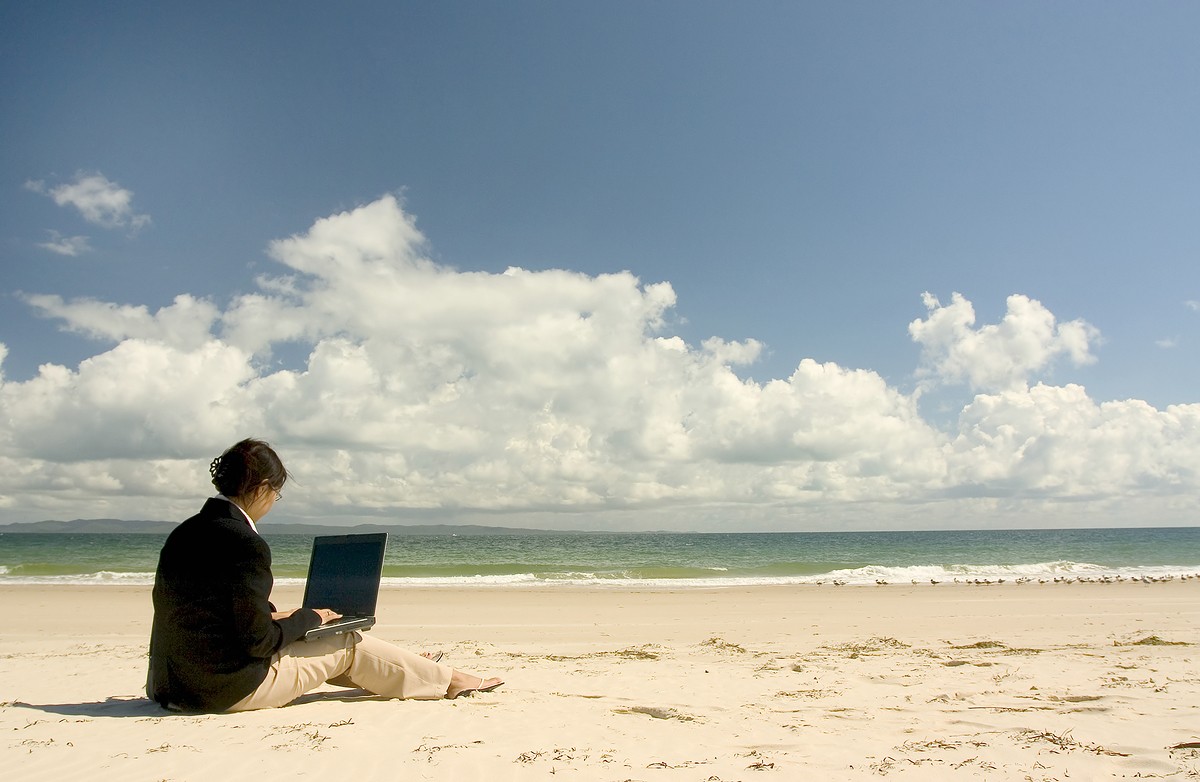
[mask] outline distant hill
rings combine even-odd
[[[8,532],[33,533],[129,533],[168,534],[176,525],[171,522],[111,519],[78,519],[70,521],[61,521],[51,520],[0,525],[0,533]]]
[[[362,524],[351,526],[315,525],[284,523],[273,523],[266,521],[260,528],[264,534],[322,535],[385,532],[394,535],[528,535],[551,534],[586,534],[576,531],[557,531],[477,525],[398,525]],[[77,534],[148,534],[165,535],[175,528],[176,522],[109,519],[77,519],[70,521],[46,521],[15,523],[0,526],[0,533]]]

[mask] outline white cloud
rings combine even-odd
[[[65,236],[56,230],[49,230],[50,240],[37,245],[42,248],[60,255],[76,257],[92,250],[87,236]]]
[[[1173,349],[1179,346],[1179,337],[1172,337],[1170,338],[1165,338],[1155,341],[1156,346],[1162,349]]]
[[[237,433],[242,422],[252,427],[260,417],[249,406],[248,392],[253,390],[254,374],[244,353],[213,340],[188,351],[153,341],[128,338],[111,350],[83,361],[75,371],[53,364],[42,365],[36,377],[24,382],[7,382],[0,390],[0,407],[13,421],[6,429],[4,456],[71,462],[144,457],[150,459],[192,452],[197,441],[211,445]]]
[[[921,505],[956,520],[953,502],[1096,501],[1177,497],[1199,488],[1200,405],[1157,410],[1140,402],[1096,403],[1078,386],[1025,385],[1060,357],[1086,364],[1097,333],[1083,321],[1060,324],[1042,305],[1023,296],[1011,297],[1002,323],[975,327],[972,304],[958,295],[946,308],[927,295],[928,319],[910,326],[931,381],[965,381],[982,390],[948,433],[921,419],[916,396],[902,393],[873,372],[804,360],[788,378],[757,382],[740,378],[732,368],[757,361],[763,345],[713,338],[692,346],[664,329],[676,295],[668,283],[644,284],[627,271],[593,277],[567,271],[463,272],[428,261],[424,239],[394,197],[318,221],[309,231],[270,244],[283,273],[258,279],[259,291],[220,306],[184,295],[160,310],[44,295],[25,298],[38,311],[74,331],[113,345],[73,368],[47,364],[29,381],[0,381],[0,508],[6,516],[87,515],[182,517],[205,489],[206,461],[240,436],[262,435],[276,443],[298,481],[283,512],[313,520],[397,514],[409,509],[497,524],[547,511],[577,519],[631,519],[632,526],[712,527],[741,520],[764,527],[803,517],[810,526],[843,516],[887,527],[881,513]],[[280,370],[265,360],[285,341],[309,350],[303,369]]]
[[[99,172],[78,172],[74,181],[49,188],[43,180],[33,180],[26,182],[25,187],[30,190],[50,197],[60,206],[73,206],[88,222],[107,228],[126,228],[137,232],[151,223],[150,215],[136,213],[132,207],[133,193],[113,182]]]
[[[1200,301],[1194,300],[1189,300],[1185,302],[1185,306],[1194,311],[1200,311]]]
[[[1039,302],[1022,295],[1008,296],[1006,313],[1001,323],[985,325],[975,330],[975,308],[960,294],[954,293],[950,305],[942,305],[933,294],[925,293],[923,299],[929,314],[927,319],[913,321],[908,328],[913,340],[922,346],[922,367],[919,375],[930,385],[966,382],[973,390],[1006,390],[1024,387],[1035,374],[1047,370],[1060,357],[1064,356],[1077,366],[1093,363],[1096,358],[1090,353],[1091,345],[1099,340],[1099,331],[1081,319],[1059,324],[1054,315]]]
[[[152,340],[186,348],[198,347],[210,339],[212,327],[220,314],[213,303],[184,294],[177,296],[171,306],[161,308],[152,315],[146,306],[119,305],[88,299],[79,299],[66,302],[58,295],[23,295],[24,300],[43,316],[62,320],[66,329],[95,339],[116,342],[132,339]]]
[[[958,435],[948,448],[951,487],[957,492],[1000,496],[1027,495],[1086,498],[1134,493],[1151,486],[1159,493],[1194,492],[1200,475],[1200,404],[1170,406],[1163,412],[1138,399],[1098,404],[1088,397],[1083,387],[1072,385],[1057,387],[1039,384],[1030,389],[1010,390],[979,396],[961,412]]]

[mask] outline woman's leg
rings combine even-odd
[[[334,679],[331,683],[361,687],[376,694],[405,699],[424,699],[453,698],[472,691],[493,689],[503,683],[499,678],[486,678],[459,671],[370,636],[362,636],[354,651],[353,661],[346,673]]]
[[[298,641],[286,647],[273,659],[266,677],[256,690],[231,707],[228,711],[242,711],[283,706],[327,681],[361,687],[379,695],[401,698],[440,698],[446,696],[454,670],[383,641],[356,633],[345,633],[310,641]]]
[[[337,683],[360,687],[379,695],[404,699],[438,699],[446,695],[454,669],[371,636],[358,634],[360,639],[354,647],[351,663],[345,672],[337,677]]]

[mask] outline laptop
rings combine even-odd
[[[303,636],[306,641],[356,630],[367,630],[376,623],[375,615],[387,537],[387,533],[317,536],[314,540],[302,607],[314,609],[327,608],[342,614],[342,618],[310,630]]]

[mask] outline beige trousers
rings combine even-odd
[[[311,641],[297,641],[285,647],[273,657],[267,676],[256,690],[231,707],[228,711],[243,711],[283,706],[325,682],[341,686],[362,688],[378,695],[406,699],[435,699],[445,697],[453,669],[378,639],[354,631]]]

